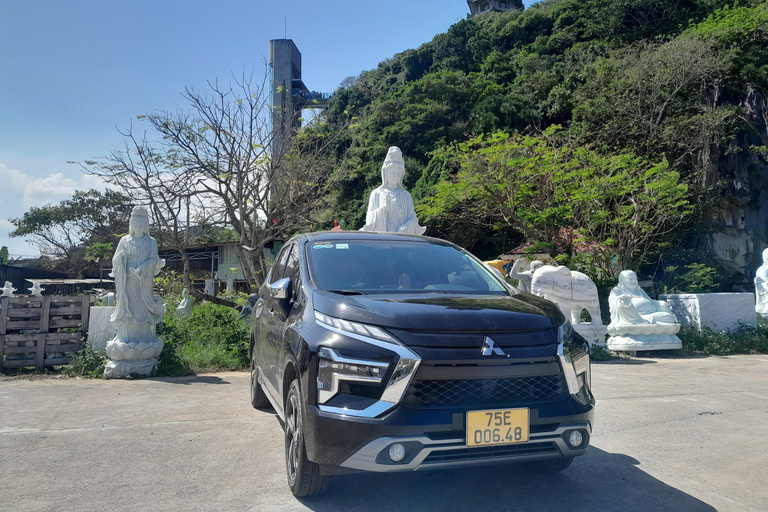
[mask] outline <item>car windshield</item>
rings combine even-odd
[[[508,295],[507,288],[487,269],[467,254],[451,246],[415,241],[346,241],[308,242],[307,247],[308,261],[313,281],[319,289],[344,293],[448,293],[452,292]]]

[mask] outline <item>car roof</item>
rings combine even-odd
[[[299,238],[306,237],[306,240],[312,242],[366,240],[391,241],[400,241],[419,242],[443,245],[455,245],[447,241],[441,239],[411,234],[406,234],[382,232],[356,231],[349,230],[347,231],[332,231],[316,232],[299,235]]]

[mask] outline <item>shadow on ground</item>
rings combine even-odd
[[[524,469],[515,465],[499,465],[476,468],[416,473],[384,474],[353,474],[336,477],[327,495],[317,498],[300,500],[303,505],[317,512],[334,512],[348,510],[384,511],[399,510],[419,511],[468,510],[472,512],[518,510],[564,511],[589,510],[660,510],[713,511],[713,507],[651,476],[638,467],[638,461],[626,455],[608,453],[592,446],[586,455],[577,459],[568,469],[560,473],[547,475],[526,473]]]
[[[210,375],[204,375],[202,376],[194,375],[182,377],[151,377],[144,380],[158,381],[173,384],[190,385],[203,384],[230,384],[232,383],[219,377]]]

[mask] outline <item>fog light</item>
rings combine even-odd
[[[402,460],[405,456],[405,447],[399,443],[395,443],[390,447],[389,451],[389,455],[390,459],[394,462],[398,462]]]
[[[577,430],[572,432],[571,433],[569,437],[569,444],[573,447],[575,448],[581,445],[583,441],[583,436],[581,432]]]

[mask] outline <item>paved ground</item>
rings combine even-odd
[[[248,403],[248,374],[225,373],[183,378],[128,381],[97,381],[66,379],[0,380],[0,511],[195,510],[313,510],[317,511],[364,510],[565,510],[767,510],[768,501],[768,355],[682,359],[640,359],[593,365],[594,392],[598,398],[597,421],[592,448],[563,473],[546,477],[527,475],[510,466],[394,475],[358,474],[337,478],[329,494],[319,499],[298,501],[290,495],[285,482],[282,431],[274,414],[253,410]]]

